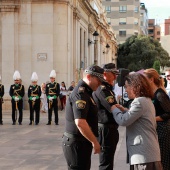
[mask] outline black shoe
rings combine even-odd
[[[29,125],[32,125],[32,122],[30,122]]]
[[[19,125],[22,125],[21,121],[20,123],[19,121]]]
[[[0,125],[3,125],[3,122],[0,122]]]
[[[58,125],[60,124],[56,123],[54,124]]]
[[[16,125],[16,122],[13,122],[12,125]]]
[[[38,123],[35,123],[35,125],[38,125]]]
[[[45,125],[51,125],[51,123],[49,122]]]

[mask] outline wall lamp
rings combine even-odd
[[[108,45],[107,43],[106,48],[110,48],[109,43]]]
[[[98,36],[99,35],[97,31],[96,30],[93,34],[93,36]]]

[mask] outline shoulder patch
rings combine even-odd
[[[102,89],[106,89],[105,85],[101,85],[101,89],[104,90]]]
[[[108,103],[114,103],[114,99],[113,96],[109,96],[105,98]]]
[[[79,109],[85,109],[86,103],[86,101],[82,100],[77,100],[76,103],[76,107]]]
[[[85,87],[80,86],[78,90],[78,93],[84,93],[85,89]]]

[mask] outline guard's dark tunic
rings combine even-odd
[[[101,86],[99,86],[97,90],[94,92],[93,93],[93,97],[95,101],[97,104],[99,110],[98,111],[98,119],[99,135],[98,139],[100,144],[102,148],[99,158],[100,163],[99,165],[99,169],[102,170],[113,170],[114,155],[119,138],[118,129],[117,131],[118,125],[115,121],[112,114],[111,113],[111,106],[117,103],[115,97],[115,96],[112,90],[113,88],[111,85],[106,82],[103,82]]]
[[[1,83],[0,86],[0,124],[2,124],[3,123],[2,118],[2,106],[4,93],[4,87]]]
[[[12,98],[11,100],[12,104],[12,120],[14,124],[17,120],[16,120],[17,118],[15,114],[15,111],[19,110],[19,115],[18,122],[21,123],[22,123],[23,113],[23,97],[25,93],[24,86],[20,84],[14,84],[10,86],[10,89],[9,93]],[[17,101],[15,101],[14,98],[17,97],[20,99]]]
[[[98,136],[97,113],[97,106],[92,97],[92,89],[82,80],[80,80],[77,86],[76,86],[66,102],[66,127],[65,132],[63,138],[63,149],[66,160],[68,165],[68,169],[81,170],[90,170],[91,160],[92,144],[85,138],[82,135],[79,131],[75,123],[75,119],[85,119],[90,127],[95,136]]]
[[[48,124],[51,124],[52,118],[52,109],[54,108],[55,119],[55,123],[58,124],[58,104],[57,97],[59,96],[60,92],[60,87],[58,83],[54,82],[55,83],[48,83],[46,86],[46,91],[48,106]],[[50,97],[54,97],[54,98],[51,102],[49,99]]]
[[[39,123],[40,115],[40,101],[41,91],[41,87],[37,85],[33,86],[35,85],[30,85],[28,89],[28,95],[29,101],[28,99],[30,110],[30,122],[31,124],[33,120],[34,122],[34,109],[36,114],[35,119],[35,124],[38,124]],[[35,101],[31,99],[34,97],[36,97],[36,100]]]

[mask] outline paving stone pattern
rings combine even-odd
[[[59,111],[59,124],[60,125],[56,126],[53,121],[52,125],[47,126],[47,113],[41,113],[40,120],[40,125],[29,125],[29,111],[24,109],[23,114],[23,120],[22,125],[12,125],[11,115],[11,111],[3,111],[3,121],[4,125],[0,125],[0,170],[67,170],[65,159],[63,155],[61,144],[62,140],[62,135],[64,131],[64,125],[65,123],[64,118],[65,114],[64,111]],[[125,128],[120,126],[119,130],[120,134],[120,138],[117,149],[115,157],[115,166],[114,170],[128,170],[130,166],[126,164],[126,158],[125,135]],[[92,163],[91,170],[98,170],[98,155],[92,154]]]

